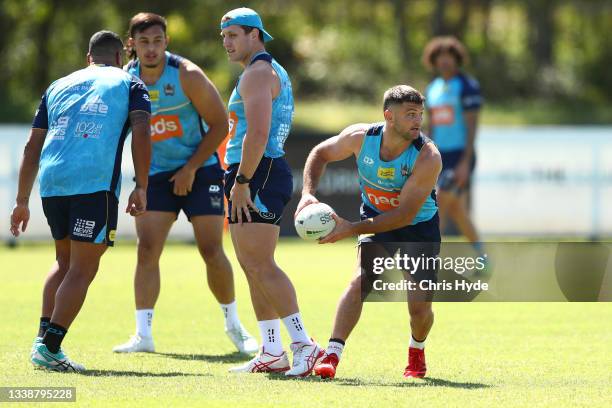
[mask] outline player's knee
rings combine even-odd
[[[412,321],[419,322],[428,320],[433,319],[433,311],[430,305],[425,305],[418,306],[410,308],[410,317]]]
[[[249,277],[260,281],[263,280],[268,279],[275,269],[273,264],[270,264],[270,262],[260,261],[262,260],[256,261],[249,260],[240,262],[242,267],[245,272]]]
[[[221,243],[210,243],[198,246],[199,251],[205,262],[209,263],[210,262],[216,262],[224,256],[224,252]]]
[[[157,263],[159,259],[161,252],[159,245],[147,239],[138,239],[138,263],[141,264]]]

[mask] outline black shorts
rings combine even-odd
[[[174,183],[169,181],[172,176],[181,169],[177,169],[166,172],[162,172],[149,176],[148,180],[147,199],[147,211],[174,212],[177,216],[182,209],[189,220],[194,216],[207,215],[224,215],[223,186],[223,171],[219,165],[213,165],[200,168],[196,172],[195,177],[192,187],[192,191],[185,196],[178,196],[173,193]]]
[[[469,187],[471,176],[476,164],[476,159],[473,155],[470,167],[470,177],[464,187],[460,189],[455,185],[454,174],[454,170],[461,160],[464,154],[464,149],[456,150],[444,152],[440,152],[442,161],[442,170],[438,179],[438,186],[440,190],[452,192],[458,194]]]
[[[437,211],[434,216],[429,220],[389,231],[368,235],[360,236],[358,243],[363,249],[366,244],[368,252],[367,256],[373,256],[373,254],[387,254],[384,256],[392,256],[398,249],[410,256],[415,257],[435,257],[439,255],[441,238],[439,226],[439,217]],[[436,283],[437,275],[435,269],[420,268],[411,276],[414,280],[419,281],[426,279]],[[361,219],[373,218],[380,214],[362,203],[360,214]],[[366,272],[368,284],[374,276],[368,271]]]
[[[113,246],[116,232],[118,213],[118,199],[113,193],[106,191],[101,191],[96,193],[66,196],[42,197],[43,210],[51,230],[52,235],[55,240],[63,240],[69,235],[71,240],[101,244]]]
[[[285,159],[281,157],[272,159],[264,157],[260,162],[249,184],[252,202],[256,205],[260,212],[258,213],[251,211],[251,218],[253,223],[263,223],[279,225],[284,209],[291,197],[293,189],[293,180],[290,168]],[[225,173],[225,195],[228,200],[228,219],[230,223],[233,223],[231,219],[231,208],[232,204],[229,200],[230,192],[234,184],[238,169],[239,164],[234,164],[229,166]]]
[[[407,226],[393,230],[365,236],[359,238],[359,243],[368,242],[424,242],[441,243],[441,238],[439,224],[439,217],[437,212],[430,220]],[[361,204],[360,215],[361,220],[375,217],[380,214],[365,204]]]

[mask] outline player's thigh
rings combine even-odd
[[[237,255],[241,264],[247,267],[255,267],[273,262],[274,254],[278,240],[280,228],[276,225],[260,223],[244,223],[242,224],[230,224],[230,231],[234,244],[237,249]]]
[[[56,260],[61,271],[66,272],[70,264],[71,242],[70,237],[65,238],[60,240],[54,240],[56,256]]]
[[[108,246],[106,243],[97,243],[72,240],[70,244],[70,267],[71,273],[87,276],[93,279],[98,269],[100,259],[105,252]]]
[[[135,218],[135,222],[138,241],[138,250],[139,256],[155,256],[159,257],[170,230],[176,218],[176,213],[172,212],[158,211],[146,211],[145,213]]]
[[[224,223],[224,219],[223,215],[201,215],[192,217],[191,221],[197,245],[202,255],[211,254],[221,249]]]

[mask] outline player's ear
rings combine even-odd
[[[166,35],[165,40],[166,42],[166,46],[168,46],[170,42],[170,37]]]
[[[385,120],[391,122],[393,119],[393,114],[391,110],[390,109],[386,109],[384,112],[384,116]]]
[[[87,56],[87,66],[91,65],[92,61],[92,58],[90,53],[88,53]]]

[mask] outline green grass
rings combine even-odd
[[[486,104],[480,119],[480,123],[486,125],[516,126],[524,125],[612,125],[612,110],[609,105],[589,106],[578,103],[574,106],[557,102],[537,101],[531,100],[524,103],[512,102],[501,104]],[[329,134],[336,134],[350,124],[363,122],[368,123],[383,120],[381,107],[376,103],[367,104],[359,101],[317,100],[319,101],[298,100],[296,104],[295,123],[296,128]]]
[[[227,368],[244,360],[223,335],[221,311],[205,285],[203,268],[194,246],[170,245],[162,257],[162,290],[153,325],[158,354],[114,355],[110,348],[126,339],[134,330],[132,280],[136,249],[128,244],[108,250],[81,312],[63,344],[69,355],[90,369],[85,375],[49,373],[32,370],[27,357],[37,327],[42,283],[54,253],[50,246],[25,246],[12,250],[0,248],[2,332],[0,339],[0,386],[75,386],[79,406],[209,406],[228,407],[273,406],[300,407],[323,406],[579,406],[610,406],[612,377],[612,303],[501,303],[435,304],[436,322],[427,343],[428,380],[407,380],[402,377],[409,333],[406,306],[400,303],[366,304],[360,323],[350,338],[335,382],[324,382],[314,378],[287,380],[280,376],[227,374]],[[355,251],[350,242],[323,247],[292,240],[282,240],[277,252],[279,264],[285,268],[295,284],[309,333],[324,344],[328,338],[338,297],[352,274]],[[230,244],[226,242],[235,271],[240,317],[251,332],[258,333],[244,277],[238,269]],[[283,332],[285,345],[290,341]]]

